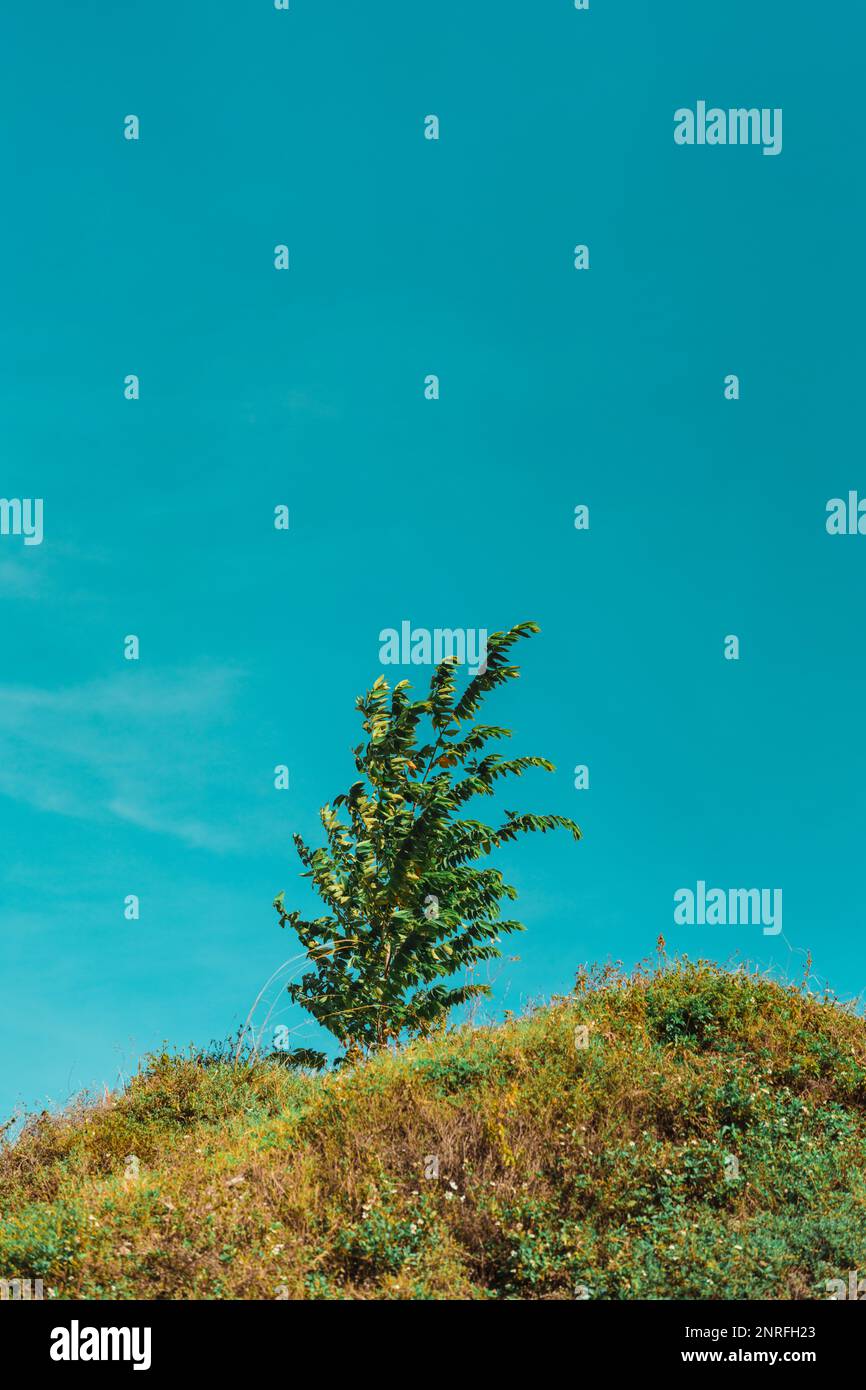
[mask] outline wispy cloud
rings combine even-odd
[[[36,598],[40,593],[42,573],[34,563],[23,560],[5,558],[0,561],[0,596],[5,598],[24,599]]]
[[[235,831],[201,810],[219,802],[220,782],[228,790],[223,761],[201,749],[231,724],[232,708],[239,681],[238,672],[227,668],[187,668],[152,676],[131,665],[129,669],[104,680],[56,690],[0,685],[0,794],[45,812],[89,820],[120,820],[153,832],[171,835],[192,846],[224,851],[238,846]]]

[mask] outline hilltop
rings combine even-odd
[[[494,1027],[462,1027],[331,1074],[295,1073],[275,1059],[239,1064],[209,1055],[154,1055],[123,1093],[29,1119],[17,1141],[0,1149],[0,1278],[43,1278],[47,1296],[62,1298],[739,1299],[827,1298],[826,1281],[866,1273],[866,1021],[834,1000],[756,975],[683,961],[626,976],[611,968],[579,976],[574,993]]]

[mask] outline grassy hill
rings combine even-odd
[[[29,1120],[19,1141],[0,1150],[0,1278],[40,1277],[57,1298],[634,1298],[763,1299],[826,1298],[825,1280],[866,1272],[866,1022],[835,1002],[749,975],[685,962],[625,978],[611,969],[580,978],[574,994],[496,1028],[463,1028],[341,1072],[317,1076],[292,1072],[273,1061],[240,1066],[204,1057],[156,1056],[123,1094]]]

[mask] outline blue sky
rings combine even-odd
[[[863,190],[860,85],[864,18],[851,6],[603,2],[577,13],[567,0],[364,4],[295,0],[286,14],[264,0],[69,6],[50,0],[9,20],[1,98],[6,131],[1,495],[44,498],[44,544],[0,535],[0,1054],[0,1111],[59,1102],[83,1086],[115,1085],[147,1048],[226,1036],[292,946],[269,904],[282,888],[290,905],[313,906],[289,840],[294,829],[315,841],[318,809],[351,781],[356,697],[379,674],[379,630],[400,624],[493,629],[531,617],[543,633],[522,647],[523,677],[487,709],[515,730],[514,751],[549,755],[559,771],[524,778],[506,804],[576,816],[586,839],[530,838],[502,857],[528,928],[496,980],[498,1009],[568,989],[582,961],[645,957],[663,932],[671,948],[727,961],[733,953],[798,977],[810,950],[815,975],[848,997],[866,989],[862,908],[866,679],[863,637],[865,538],[826,535],[826,501],[866,485],[862,454]],[[697,882],[784,890],[784,934],[767,938],[758,927],[673,927],[673,893]],[[672,113],[697,102],[784,109],[784,151],[675,146]],[[574,244],[590,246],[590,271],[573,270]],[[140,662],[123,661],[127,633],[141,637]],[[740,661],[722,659],[727,633],[741,637]],[[575,504],[590,505],[590,530],[574,531]],[[141,400],[124,400],[126,374],[140,375]],[[574,791],[575,764],[590,766],[590,790]],[[277,503],[292,511],[287,534],[272,528]],[[273,789],[275,764],[290,767],[290,791]],[[740,400],[723,399],[724,376],[740,376]],[[440,375],[441,399],[424,400],[426,374]],[[127,114],[140,116],[140,141],[123,140]],[[272,267],[278,243],[290,246],[291,270]],[[422,138],[429,113],[441,119],[439,142]],[[141,896],[140,921],[123,918],[130,893]]]

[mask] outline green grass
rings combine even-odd
[[[625,977],[612,970],[581,976],[574,994],[498,1027],[458,1029],[334,1074],[298,1074],[271,1060],[241,1065],[200,1057],[155,1056],[124,1094],[29,1120],[17,1141],[0,1149],[0,1278],[40,1278],[56,1298],[786,1299],[827,1297],[826,1280],[866,1274],[866,1022],[836,1002],[764,978],[686,962]],[[588,1026],[587,1047],[575,1046],[577,1025]]]

